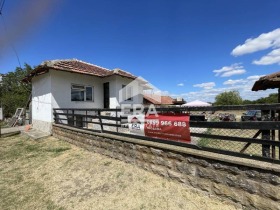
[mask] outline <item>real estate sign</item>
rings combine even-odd
[[[170,115],[159,114],[157,115],[147,115],[149,116],[141,115],[134,115],[128,116],[128,120],[130,133],[138,135],[146,136],[150,137],[170,140],[186,142],[190,143],[191,139],[190,137],[189,120],[189,116],[184,114]]]
[[[3,110],[4,109],[0,108],[0,120],[3,120]]]

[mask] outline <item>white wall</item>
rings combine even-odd
[[[104,83],[102,79],[98,77],[80,74],[60,71],[50,70],[52,80],[51,81],[52,103],[52,108],[103,108],[103,83]],[[77,84],[81,85],[94,86],[94,101],[71,101],[71,84]]]
[[[49,72],[45,74],[41,75],[32,79],[32,118],[36,120],[38,120],[50,122],[52,117],[52,116],[48,115],[52,108],[51,105],[51,78]]]
[[[134,97],[132,101],[127,101],[120,103],[120,90],[121,90],[123,85],[127,85],[134,81],[133,80],[128,78],[114,75],[111,76],[103,79],[103,83],[108,82],[110,83],[109,89],[110,87],[110,108],[114,108],[118,107],[122,104],[124,103],[127,104],[142,104],[143,102],[143,95],[141,95],[141,94]],[[143,88],[141,87],[137,87],[141,89],[140,92],[143,92]],[[134,84],[134,86],[136,85],[138,84]]]
[[[119,102],[121,99],[120,94],[121,94],[120,90],[122,90],[122,85],[126,85],[130,84],[133,89],[133,95],[136,93],[134,92],[141,93],[134,96],[132,101],[124,101],[119,104],[143,104],[143,87],[139,85],[139,81],[138,80],[134,80],[124,77],[117,77],[116,80],[117,99]]]
[[[51,126],[52,116],[53,115],[49,113],[52,113],[51,98],[51,80],[50,73],[47,73],[33,78],[32,81],[32,123],[34,128],[37,129],[50,133],[51,131]]]

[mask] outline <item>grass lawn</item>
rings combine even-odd
[[[197,209],[235,209],[235,207],[227,203],[191,190],[179,183],[170,181],[132,165],[97,154],[89,152],[67,143],[56,139],[52,137],[38,141],[31,140],[24,136],[13,136],[15,137],[0,138],[0,209],[93,209],[123,209],[154,209],[188,209],[192,210]]]

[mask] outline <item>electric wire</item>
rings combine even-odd
[[[4,6],[5,0],[2,0],[0,4],[0,14],[2,14],[2,11]]]
[[[8,32],[6,24],[4,18],[2,11],[4,6],[5,0],[2,0],[0,6],[0,14],[3,24],[4,30],[6,34],[7,36],[8,34]],[[19,57],[18,53],[14,45],[12,45],[14,44],[10,42],[9,45],[10,43],[11,47],[15,54],[17,59],[17,61],[19,65],[20,69],[22,69],[21,63]]]

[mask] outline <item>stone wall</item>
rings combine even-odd
[[[227,199],[240,206],[244,206],[247,209],[280,209],[280,166],[276,164],[265,163],[257,161],[223,155],[192,149],[163,144],[142,140],[118,136],[109,134],[95,133],[90,131],[86,131],[61,125],[53,125],[53,135],[58,138],[84,148],[88,150],[133,164],[164,177],[172,179],[182,183],[189,187],[198,189],[210,195],[215,195],[222,199]]]

